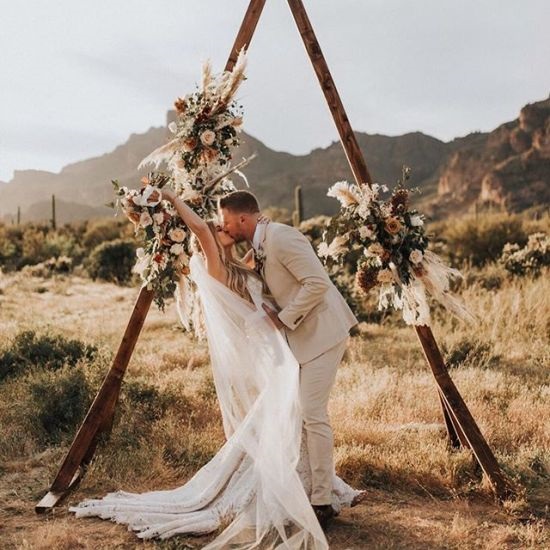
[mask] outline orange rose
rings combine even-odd
[[[191,137],[192,138],[188,138],[183,141],[183,149],[185,152],[189,152],[195,149],[197,145],[197,141],[196,139]]]
[[[390,217],[386,220],[385,224],[385,228],[388,233],[392,234],[396,234],[401,230],[402,226],[401,222],[396,218],[394,217]]]

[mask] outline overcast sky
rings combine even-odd
[[[249,0],[6,0],[0,0],[0,180],[10,180],[14,169],[40,169],[58,171],[66,164],[110,151],[131,135],[165,123],[165,114],[176,96],[194,90],[204,59],[211,58],[216,69],[222,69]],[[550,0],[304,0],[352,124],[356,130],[393,135],[419,130],[446,141],[475,130],[490,130],[502,122],[513,119],[524,104],[546,98],[550,90]],[[274,149],[303,154],[337,139],[336,132],[285,0],[268,0],[250,48],[248,79],[239,93],[245,107],[245,129]]]

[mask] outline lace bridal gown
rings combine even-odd
[[[311,475],[306,447],[302,442],[302,424],[299,405],[299,366],[281,333],[275,329],[262,311],[261,282],[249,278],[249,289],[256,308],[209,275],[200,256],[196,253],[191,260],[191,274],[198,287],[203,308],[215,385],[220,404],[226,441],[217,454],[184,485],[175,489],[135,494],[122,491],[111,493],[101,499],[87,500],[70,509],[77,517],[96,516],[125,524],[141,538],[166,538],[182,533],[205,534],[227,525],[217,537],[204,548],[209,549],[233,548],[238,549],[327,549],[328,544],[309,502],[308,495],[311,489]],[[349,505],[359,493],[334,474],[333,505],[336,510]]]

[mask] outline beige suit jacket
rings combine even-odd
[[[357,320],[342,296],[331,281],[307,238],[295,228],[271,221],[264,229],[259,241],[264,253],[263,275],[269,289],[280,309],[279,318],[283,322],[290,347],[300,364],[306,363],[317,357],[347,337],[350,328],[357,324]]]

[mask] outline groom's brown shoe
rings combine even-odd
[[[321,527],[324,531],[327,529],[330,522],[335,515],[336,515],[332,505],[329,504],[325,505],[311,505],[315,513]]]

